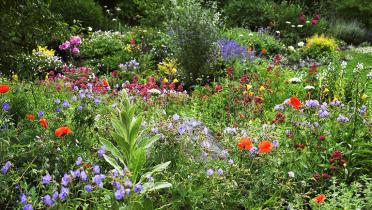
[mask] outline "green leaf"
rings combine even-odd
[[[172,187],[172,184],[167,182],[148,182],[142,185],[142,189],[141,193],[144,193],[153,191],[161,189],[168,188]]]
[[[152,147],[152,144],[158,140],[159,140],[160,136],[161,135],[156,135],[150,138],[144,138],[140,141],[138,146],[141,147],[145,147],[143,148],[148,149],[151,145]]]
[[[117,170],[118,170],[121,175],[125,175],[123,173],[123,169],[117,164],[116,160],[104,154],[103,156],[106,161]]]
[[[111,152],[114,157],[118,158],[120,162],[124,165],[125,165],[125,163],[123,159],[124,158],[126,157],[111,143],[111,142],[105,139],[101,138],[100,141],[105,147],[107,151]]]
[[[139,117],[133,121],[132,122],[130,128],[130,146],[133,148],[135,145],[138,137],[138,133],[141,125],[142,119],[142,117]]]
[[[126,161],[128,162],[130,158],[131,153],[130,151],[130,147],[128,143],[124,140],[123,136],[120,135],[116,133],[112,133],[113,140],[114,139],[117,143],[118,145],[120,150],[122,151],[123,157],[125,157]]]
[[[162,163],[155,166],[149,171],[141,176],[141,181],[146,179],[148,177],[152,175],[153,173],[162,171],[166,169],[169,165],[171,162],[172,161],[167,161],[169,162]]]

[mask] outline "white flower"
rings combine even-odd
[[[291,83],[300,83],[301,81],[301,79],[296,77],[292,78],[288,81]]]
[[[92,31],[92,27],[88,27],[88,31]]]
[[[114,18],[113,20],[112,18],[112,21],[116,21],[118,20]]]
[[[296,50],[295,49],[293,46],[288,46],[288,50],[292,52]]]
[[[307,24],[310,24],[310,21],[306,21]]]
[[[300,42],[297,44],[299,47],[303,47],[304,46],[304,42]]]
[[[280,34],[280,31],[276,31],[277,34]]]
[[[292,29],[293,28],[297,27],[295,25],[291,25]]]
[[[243,37],[245,35],[241,34],[240,33],[239,37]]]
[[[252,36],[253,36],[253,33],[250,33],[247,35]]]
[[[311,90],[316,88],[315,87],[310,85],[307,86],[303,89],[307,90]]]
[[[298,28],[302,28],[304,26],[302,25],[297,25]]]
[[[291,24],[292,23],[288,21],[284,22],[287,24]]]
[[[294,172],[293,171],[289,171],[288,174],[289,177],[294,178],[295,176]]]
[[[157,95],[161,94],[160,90],[154,88],[147,91],[147,92],[153,95]]]
[[[346,61],[342,61],[341,65],[342,69],[345,69],[347,65],[347,62]]]

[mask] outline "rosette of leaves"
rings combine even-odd
[[[148,138],[140,135],[140,129],[142,121],[142,116],[135,116],[135,107],[130,103],[126,92],[123,92],[122,102],[118,110],[118,114],[113,114],[112,123],[114,130],[112,136],[113,142],[102,138],[101,142],[111,154],[112,155],[104,155],[105,160],[121,173],[121,175],[125,175],[122,165],[130,171],[125,174],[131,174],[132,183],[144,182],[148,177],[157,172],[160,172],[166,169],[170,163],[170,161],[156,165],[150,169],[143,173],[145,167],[147,150],[161,137],[158,135]],[[152,191],[164,188],[168,188],[172,186],[169,182],[147,182],[142,184],[142,189],[141,193]]]

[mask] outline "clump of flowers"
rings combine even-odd
[[[160,72],[162,72],[168,75],[173,75],[177,73],[177,61],[175,59],[171,59],[167,58],[160,63],[157,66]]]
[[[70,52],[73,56],[77,56],[80,52],[79,46],[82,42],[81,38],[78,36],[72,36],[69,41],[65,41],[63,44],[59,45],[59,50],[64,51],[69,50]]]
[[[133,59],[129,61],[124,63],[123,65],[123,63],[118,66],[121,70],[125,72],[138,69],[139,67],[139,63],[134,59]]]

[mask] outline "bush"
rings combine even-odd
[[[337,20],[335,23],[331,24],[330,33],[331,31],[332,35],[348,43],[355,44],[359,44],[365,41],[366,41],[367,36],[367,32],[365,28],[357,21],[356,20],[350,21],[341,20]]]
[[[304,50],[304,54],[310,57],[315,59],[326,56],[330,56],[334,55],[338,46],[336,41],[334,38],[326,37],[326,36],[322,34],[322,35],[315,34],[315,35],[307,39],[306,40],[306,45]]]
[[[96,30],[99,29],[108,29],[107,19],[104,15],[101,7],[97,4],[96,4],[94,0],[53,0],[50,7],[51,11],[62,16],[65,21],[71,25],[73,25],[75,20],[81,21],[82,25],[86,27],[91,27]]]
[[[195,0],[188,0],[179,4],[175,3],[172,16],[168,23],[172,38],[172,47],[174,48],[175,56],[183,71],[184,81],[189,84],[195,84],[195,79],[204,77],[211,74],[211,71],[216,62],[217,43],[218,36],[217,17],[212,10],[203,9],[200,3]]]

